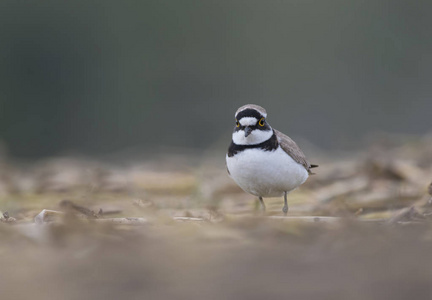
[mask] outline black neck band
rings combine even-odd
[[[277,149],[279,145],[276,135],[275,134],[273,130],[273,134],[270,139],[267,140],[259,144],[251,145],[240,145],[236,144],[232,141],[229,147],[228,152],[228,157],[232,157],[233,156],[239,152],[243,151],[246,149],[254,149],[259,148],[257,149],[262,149],[265,151],[272,151]]]

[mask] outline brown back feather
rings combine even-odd
[[[313,174],[310,169],[312,168],[311,164],[307,161],[305,156],[301,149],[299,147],[291,138],[277,130],[274,129],[275,132],[278,139],[279,144],[284,151],[289,155],[298,163],[304,166],[306,170],[307,170],[309,174]],[[317,167],[317,165],[313,165],[313,167]]]

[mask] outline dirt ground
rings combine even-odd
[[[198,160],[189,157],[167,156],[150,161],[145,160],[110,164],[82,158],[55,158],[31,164],[22,164],[5,159],[1,160],[0,183],[1,236],[0,253],[0,299],[313,299],[430,299],[432,295],[432,261],[428,258],[432,251],[432,208],[429,184],[432,180],[432,137],[412,139],[381,139],[362,153],[336,156],[317,155],[313,162],[321,165],[306,184],[289,195],[290,210],[286,218],[282,213],[283,200],[278,198],[266,199],[267,212],[263,215],[256,200],[236,187],[226,173],[223,160],[210,152]],[[44,209],[58,211],[47,215],[36,223],[34,218]]]

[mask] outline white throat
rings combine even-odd
[[[238,145],[254,145],[259,144],[271,138],[273,134],[273,130],[272,129],[268,130],[261,130],[255,129],[248,135],[250,136],[245,137],[245,133],[244,130],[241,130],[233,132],[232,137],[233,142]]]

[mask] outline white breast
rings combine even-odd
[[[284,191],[290,191],[296,188],[306,181],[308,177],[308,173],[304,167],[295,161],[279,147],[274,151],[265,151],[261,149],[247,149],[231,157],[226,156],[226,161],[228,169],[232,178],[243,190],[256,196],[267,197],[274,197],[281,196]]]

